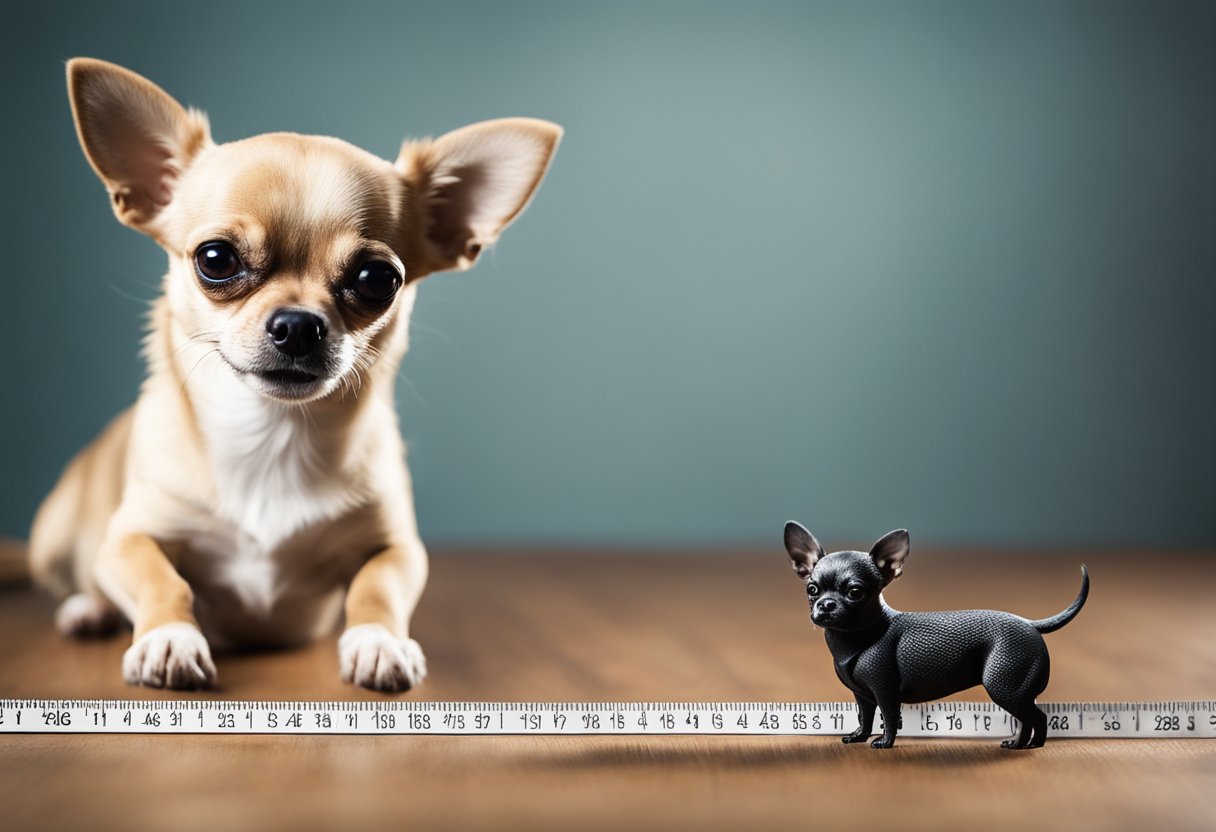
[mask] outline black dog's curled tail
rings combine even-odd
[[[1082,608],[1087,598],[1089,590],[1089,575],[1086,567],[1083,563],[1081,567],[1082,581],[1079,593],[1075,600],[1067,609],[1052,617],[1028,622],[1040,633],[1051,633],[1061,628],[1070,622]]]

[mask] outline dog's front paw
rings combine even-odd
[[[209,687],[215,682],[217,674],[207,641],[195,625],[184,623],[171,623],[155,628],[136,640],[123,656],[123,672],[126,683],[178,689]]]
[[[860,728],[852,733],[843,737],[842,738],[842,742],[847,744],[862,742],[869,738],[871,734],[869,731],[863,731]]]
[[[397,639],[381,624],[357,625],[346,630],[339,641],[339,652],[341,676],[344,682],[356,684],[366,688],[387,692],[399,692],[416,687],[426,677],[426,661],[421,647],[412,639]]]
[[[895,737],[888,738],[882,737],[875,740],[871,743],[872,748],[883,749],[892,748],[895,744]]]

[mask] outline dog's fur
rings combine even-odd
[[[842,739],[847,743],[864,741],[870,736],[877,707],[883,715],[883,735],[871,744],[876,748],[892,748],[899,728],[900,704],[931,701],[982,683],[994,702],[1021,721],[1018,738],[1002,742],[1003,747],[1021,749],[1044,745],[1048,719],[1034,701],[1048,685],[1049,656],[1042,634],[1062,628],[1079,612],[1087,597],[1090,579],[1083,564],[1081,592],[1068,609],[1048,619],[1030,621],[1009,613],[987,610],[914,613],[901,613],[887,606],[881,591],[901,574],[910,549],[909,533],[901,529],[886,534],[868,552],[842,551],[827,555],[810,531],[792,520],[785,527],[784,540],[794,571],[805,582],[813,623],[824,628],[838,678],[854,693],[859,713],[859,729]]]
[[[341,675],[349,682],[388,692],[410,688],[425,676],[424,653],[409,636],[409,621],[428,574],[392,397],[419,280],[432,272],[467,268],[526,207],[547,169],[562,132],[554,123],[531,119],[503,119],[465,127],[436,139],[405,143],[394,164],[333,138],[277,133],[216,145],[203,114],[183,107],[150,81],[114,64],[77,58],[67,65],[69,93],[79,139],[121,222],[152,237],[169,255],[169,269],[151,313],[145,352],[150,372],[135,406],[115,419],[70,465],[37,514],[30,538],[30,570],[39,582],[65,598],[56,618],[62,630],[78,636],[112,631],[123,615],[133,623],[134,641],[122,663],[127,682],[170,687],[207,686],[217,678],[209,645],[290,645],[333,630],[345,603],[345,631],[339,642]],[[304,356],[283,353],[270,320],[286,309],[314,321],[319,342]],[[196,261],[202,246],[217,242],[239,256],[240,274],[231,280],[209,284]],[[399,280],[390,301],[372,302],[360,297],[360,270],[372,262]]]

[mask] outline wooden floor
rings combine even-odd
[[[613,738],[74,736],[0,737],[0,823],[6,829],[177,830],[359,828],[696,829],[805,829],[849,825],[895,829],[1212,829],[1216,820],[1216,741],[1050,741],[1041,751],[1007,752],[988,741],[901,740],[890,752],[843,745],[835,738]],[[556,555],[437,553],[414,633],[428,653],[431,677],[412,697],[427,699],[847,700],[833,674],[826,645],[807,620],[804,594],[779,548],[764,555],[639,556],[605,552]],[[1216,553],[1112,555],[1084,553],[1094,579],[1089,604],[1074,623],[1049,638],[1054,676],[1043,700],[1216,699]],[[1082,555],[918,553],[886,597],[897,609],[1000,608],[1037,618],[1063,609],[1076,594]],[[25,590],[0,594],[0,696],[159,697],[167,694],[126,688],[118,675],[125,639],[73,644],[52,632],[50,603]],[[373,698],[338,682],[333,637],[299,652],[218,656],[221,688],[208,697],[322,699]]]

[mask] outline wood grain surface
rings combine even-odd
[[[538,829],[804,829],[834,827],[909,829],[1216,829],[1216,741],[1050,741],[1041,751],[1008,752],[990,742],[902,738],[892,751],[843,745],[835,738],[68,736],[0,736],[0,823],[6,829],[318,829],[341,828]],[[430,678],[411,698],[450,700],[845,700],[822,637],[808,622],[804,594],[779,548],[766,554],[438,553],[413,632],[429,654]],[[1075,596],[1082,559],[1090,566],[1093,582],[1089,604],[1072,625],[1048,637],[1054,674],[1043,700],[1216,699],[1216,553],[916,553],[886,598],[899,610],[993,607],[1039,618],[1063,609]],[[0,696],[155,698],[184,695],[126,688],[118,668],[128,638],[72,643],[52,631],[50,602],[25,589],[0,594]],[[334,637],[302,650],[217,656],[221,687],[207,698],[373,699],[338,682]],[[974,689],[958,698],[983,699]]]

